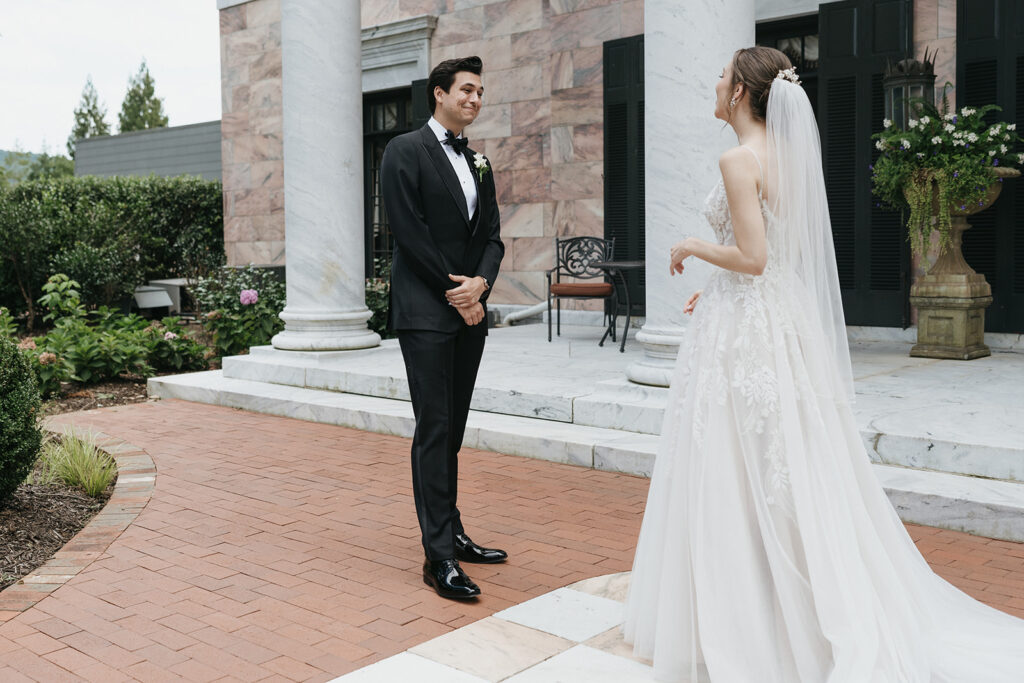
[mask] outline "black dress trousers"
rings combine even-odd
[[[412,479],[416,509],[426,558],[432,561],[455,558],[454,535],[464,533],[457,504],[458,454],[461,447],[476,377],[486,337],[463,325],[457,332],[446,332],[427,330],[398,330],[397,334],[405,363],[416,424],[411,453]]]

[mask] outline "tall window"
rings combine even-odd
[[[872,194],[870,166],[878,155],[870,136],[881,129],[884,115],[883,73],[887,63],[908,57],[912,53],[911,28],[913,3],[909,0],[843,0],[819,5],[820,60],[815,73],[818,88],[817,113],[822,146],[824,171],[838,271],[846,320],[848,325],[907,326],[909,322],[910,255],[900,213],[882,209]],[[805,36],[803,60],[809,63]]]
[[[367,277],[381,277],[388,271],[394,246],[382,200],[380,180],[380,168],[384,150],[388,142],[398,135],[413,129],[413,110],[411,88],[364,96],[364,167],[366,175],[364,185],[366,272]]]
[[[815,111],[817,113],[817,102],[819,51],[818,15],[812,15],[793,19],[759,23],[756,27],[756,45],[775,48],[786,54],[794,65]]]
[[[1000,105],[1003,111],[990,113],[990,120],[1019,121],[1024,117],[1024,6],[1015,0],[961,0],[957,5],[957,105],[962,106]],[[969,218],[970,229],[963,236],[963,253],[969,265],[984,275],[991,286],[993,301],[985,313],[986,332],[1024,332],[1024,231],[1019,227],[1024,213],[1024,181],[1015,180],[1004,185],[1000,198],[993,207]]]
[[[615,238],[614,260],[643,260],[645,256],[644,89],[643,35],[604,42],[604,201],[605,213],[604,230],[606,239]],[[643,269],[629,272],[626,279],[631,302],[641,302],[628,314],[643,315],[645,278]]]

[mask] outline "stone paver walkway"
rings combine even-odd
[[[165,401],[88,412],[59,418],[134,443],[152,458],[157,474],[150,502],[104,552],[60,587],[26,610],[0,612],[0,681],[202,681],[326,681],[548,592],[587,578],[628,571],[646,497],[646,479],[467,449],[462,455],[460,503],[471,534],[481,542],[507,548],[513,557],[507,565],[470,567],[485,594],[477,604],[442,601],[422,585],[419,573],[421,554],[409,483],[408,440],[344,428],[177,401]],[[987,603],[1024,617],[1024,545],[911,526],[917,544],[940,574]]]

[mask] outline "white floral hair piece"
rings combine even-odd
[[[797,85],[801,85],[801,81],[797,75],[795,67],[790,67],[790,68],[779,71],[776,77],[778,79],[787,80]]]

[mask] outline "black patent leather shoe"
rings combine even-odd
[[[460,561],[472,563],[490,564],[504,562],[508,557],[505,551],[498,549],[483,548],[475,543],[465,534],[457,534],[455,537],[455,544],[456,558]]]
[[[433,561],[425,560],[423,567],[423,579],[425,584],[433,588],[439,596],[451,599],[468,599],[478,597],[481,592],[479,588],[463,571],[456,560],[452,559]]]

